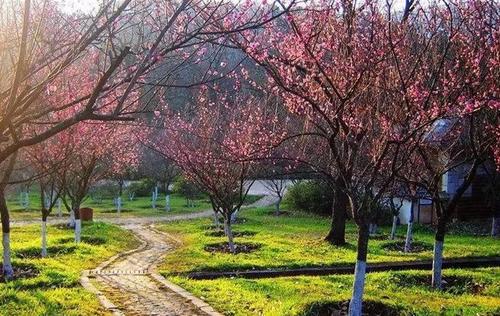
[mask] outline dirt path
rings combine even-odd
[[[159,216],[143,217],[104,217],[94,218],[95,221],[100,221],[104,222],[123,226],[124,225],[140,224],[141,225],[154,224],[156,223],[173,221],[199,218],[213,216],[213,210],[205,210],[207,211],[202,211],[184,214],[170,215]],[[32,224],[36,224],[40,223],[40,219],[32,219],[28,220],[11,220],[11,227],[14,227]],[[51,217],[47,220],[49,225],[67,223],[68,221],[68,217],[60,218],[56,218]]]
[[[207,304],[179,287],[172,284],[156,273],[156,265],[173,246],[176,242],[171,240],[164,234],[157,231],[149,225],[134,224],[122,226],[132,231],[144,243],[137,250],[119,257],[102,265],[86,274],[91,283],[100,293],[103,302],[102,294],[108,302],[104,302],[104,305],[113,310],[116,315],[220,315]]]

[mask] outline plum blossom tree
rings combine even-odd
[[[79,210],[82,203],[86,198],[90,187],[98,181],[106,178],[126,168],[137,164],[137,142],[131,141],[135,136],[134,125],[122,123],[106,123],[90,121],[80,123],[55,136],[58,142],[58,146],[72,146],[73,149],[70,154],[69,160],[60,171],[60,176],[63,180],[62,194],[64,203],[74,218],[70,225],[75,227],[75,242],[80,242],[81,228],[81,223]]]
[[[239,95],[231,98],[222,93],[216,93],[212,96],[203,88],[197,99],[195,110],[192,116],[183,117],[179,114],[169,114],[158,142],[149,145],[163,155],[175,161],[186,177],[208,194],[215,213],[220,215],[224,222],[224,230],[228,240],[228,246],[231,253],[236,252],[231,225],[231,216],[240,209],[248,192],[249,186],[245,185],[245,181],[257,165],[257,158],[261,157],[274,141],[281,136],[277,133],[270,138],[267,133],[267,128],[273,125],[274,118],[269,114],[261,100],[255,97]]]
[[[350,206],[350,212],[359,229],[358,238],[358,251],[352,297],[349,308],[349,315],[361,315],[370,224],[376,215],[375,206],[394,181],[397,174],[417,152],[434,123],[441,118],[451,116],[472,104],[479,107],[497,105],[492,96],[499,89],[490,83],[495,81],[493,50],[498,47],[496,31],[490,22],[498,19],[497,10],[491,3],[476,1],[452,4],[445,2],[422,7],[408,0],[403,14],[395,14],[390,3],[383,5],[374,1],[355,2],[334,1],[326,3],[312,4],[306,10],[288,11],[285,20],[276,20],[260,32],[245,32],[230,39],[265,69],[277,94],[281,96],[290,112],[307,120],[309,128],[302,134],[325,140],[334,165],[331,174],[338,179],[337,191],[344,193]],[[484,64],[488,66],[477,68],[475,64]]]
[[[21,148],[37,144],[78,123],[87,120],[132,120],[137,112],[147,111],[147,102],[142,102],[142,108],[138,108],[140,86],[161,83],[175,77],[176,69],[186,65],[190,56],[200,50],[204,43],[216,41],[223,33],[210,30],[212,24],[223,20],[234,10],[235,4],[223,1],[184,0],[179,2],[159,1],[126,0],[117,5],[115,0],[102,1],[98,11],[90,13],[65,13],[58,6],[58,1],[40,1],[34,0],[6,1],[0,2],[0,86],[0,164],[7,160]],[[259,14],[239,19],[234,25],[235,31],[255,28],[266,22],[260,18],[266,13]],[[8,208],[1,208],[3,239],[8,243],[10,230]],[[143,80],[150,72],[161,68],[162,75],[153,82]],[[13,272],[8,262],[4,262],[4,274],[8,280]],[[25,133],[26,126],[38,125],[37,133]],[[113,94],[117,88],[121,89],[120,94]]]

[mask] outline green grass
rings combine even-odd
[[[83,203],[82,207],[89,207],[94,209],[94,219],[116,217],[141,217],[162,216],[172,214],[177,214],[186,213],[209,209],[211,208],[209,201],[206,199],[195,200],[195,207],[188,207],[185,198],[179,195],[173,194],[170,199],[171,209],[168,213],[165,210],[165,196],[160,196],[156,204],[156,208],[152,209],[150,197],[136,197],[132,202],[125,196],[122,197],[122,212],[118,215],[112,198],[105,198],[98,202],[89,198]],[[30,205],[28,210],[22,209],[17,195],[11,195],[8,199],[8,205],[12,219],[17,220],[37,219],[41,218],[40,207],[40,199],[37,191],[30,193]],[[63,216],[68,216],[68,213],[63,205],[62,210]],[[57,211],[55,207],[50,217],[56,217]]]
[[[238,278],[196,281],[179,276],[169,278],[174,282],[196,295],[204,299],[216,309],[226,315],[306,315],[312,304],[320,302],[336,302],[349,300],[351,294],[352,276],[344,275],[337,276],[272,278],[251,280]],[[499,269],[471,269],[467,270],[445,270],[445,276],[461,276],[472,277],[475,282],[483,282],[484,290],[479,294],[469,293],[457,294],[436,291],[425,285],[401,285],[394,282],[395,278],[401,279],[413,276],[430,275],[428,271],[415,271],[372,273],[367,276],[364,299],[383,303],[399,310],[401,315],[498,315],[500,303],[500,278]]]
[[[7,283],[0,283],[0,315],[107,315],[95,296],[84,290],[79,284],[79,280],[82,270],[94,268],[101,262],[119,252],[137,247],[139,243],[131,233],[116,226],[98,222],[84,225],[82,232],[83,240],[93,239],[99,241],[99,246],[83,242],[76,246],[71,240],[74,235],[73,230],[49,225],[48,232],[49,257],[45,258],[35,258],[25,255],[37,255],[40,250],[40,225],[33,225],[12,228],[11,235],[13,258],[13,264],[26,266],[34,270],[38,270],[39,274],[31,278],[17,279]]]
[[[326,218],[297,214],[277,217],[270,215],[270,209],[245,209],[240,212],[240,216],[246,220],[243,224],[234,224],[234,231],[248,231],[255,232],[255,236],[236,237],[235,242],[247,242],[260,244],[261,248],[253,253],[233,255],[219,253],[213,254],[203,250],[207,244],[224,241],[226,237],[217,237],[207,236],[206,226],[211,224],[211,219],[202,219],[178,222],[174,224],[159,225],[159,228],[175,236],[183,241],[183,245],[168,255],[162,267],[165,271],[180,272],[207,270],[213,271],[313,266],[324,265],[340,265],[354,263],[356,254],[356,227],[350,222],[347,227],[347,239],[348,245],[341,247],[333,246],[323,240],[329,228],[329,222]],[[496,239],[488,237],[480,237],[453,235],[446,238],[444,257],[493,256],[500,254],[500,245]],[[384,239],[382,240],[370,240],[368,262],[407,261],[421,259],[430,259],[432,255],[432,250],[425,251],[420,253],[405,253],[385,250],[382,246],[391,241]],[[415,240],[433,245],[433,234],[425,227],[417,228],[415,230]],[[397,234],[402,237],[404,233],[405,227],[399,227]],[[382,227],[381,231],[384,235],[389,233],[389,227]]]
[[[203,249],[207,244],[225,241],[225,237],[207,237],[207,226],[212,223],[208,218],[160,225],[160,229],[173,235],[184,242],[178,249],[168,254],[160,268],[162,273],[195,294],[204,298],[216,308],[228,315],[297,315],[307,310],[309,304],[324,300],[338,301],[347,300],[350,296],[352,277],[348,275],[319,277],[296,277],[250,280],[240,278],[197,281],[188,279],[181,274],[190,271],[217,271],[352,264],[355,260],[356,227],[348,223],[347,232],[348,245],[344,247],[331,246],[323,240],[329,228],[329,219],[301,214],[277,217],[270,215],[270,209],[250,209],[241,211],[240,216],[246,219],[244,223],[234,225],[234,231],[253,231],[256,235],[236,238],[236,242],[260,243],[261,248],[253,253],[233,255],[207,252]],[[424,271],[372,273],[367,278],[366,298],[377,301],[421,315],[435,314],[441,312],[451,315],[462,314],[472,315],[495,311],[495,307],[500,305],[500,268],[469,270],[445,270],[445,275],[473,276],[473,280],[487,284],[479,294],[463,293],[458,294],[442,293],[432,290],[425,283],[421,285],[397,284],[395,277],[404,280],[410,275],[430,274]],[[460,235],[451,235],[446,238],[444,257],[493,256],[500,254],[500,244],[494,238]],[[382,247],[389,240],[370,240],[368,262],[405,261],[419,259],[431,259],[433,250],[410,254],[386,250]],[[432,231],[425,227],[416,227],[415,240],[431,244],[433,240]],[[382,227],[382,234],[388,234],[390,227]],[[400,227],[397,235],[404,236],[404,227]]]

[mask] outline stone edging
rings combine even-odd
[[[167,254],[165,253],[156,261],[148,271],[148,275],[156,281],[182,297],[187,299],[195,306],[205,313],[210,316],[223,316],[213,309],[210,305],[179,286],[169,281],[155,271],[156,264]],[[89,276],[91,270],[85,270],[81,272],[80,283],[86,290],[96,295],[104,308],[112,312],[116,316],[122,316],[125,314],[114,304],[98,289],[90,282]],[[102,270],[118,259],[133,253],[144,250],[148,245],[147,241],[134,234],[137,239],[141,242],[141,245],[137,248],[119,253],[113,256],[100,264],[93,270],[98,271]],[[169,234],[162,232],[152,227],[154,225],[150,224],[148,228],[159,234],[163,235],[177,244],[180,245],[182,242]]]
[[[215,311],[211,306],[201,299],[195,296],[181,287],[167,280],[159,274],[154,272],[150,274],[151,277],[162,285],[168,288],[172,291],[188,300],[194,305],[209,316],[223,316],[219,312]]]
[[[195,296],[186,290],[179,286],[169,281],[161,275],[155,271],[151,271],[150,276],[155,280],[172,291],[190,301],[191,303],[210,316],[223,316],[219,312],[215,311],[210,305],[201,299]],[[174,242],[175,244],[180,245],[183,243],[180,240],[167,233],[161,231],[153,227],[155,225],[150,225],[149,228],[156,233],[160,234],[164,236]],[[165,254],[160,257],[157,262],[164,258]]]
[[[122,316],[124,315],[117,306],[110,301],[104,294],[91,283],[89,278],[90,270],[84,270],[81,274],[80,280],[80,284],[88,291],[96,295],[104,308],[110,311],[116,316]],[[140,246],[134,249],[125,251],[117,254],[111,257],[107,260],[98,265],[94,270],[99,271],[103,269],[110,264],[116,260],[125,256],[142,250],[147,247],[147,242],[135,235],[135,237],[141,242]]]

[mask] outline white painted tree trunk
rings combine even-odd
[[[433,258],[432,271],[432,287],[440,289],[442,285],[442,273],[443,253],[443,249],[444,243],[445,242],[436,240],[434,246]]]
[[[62,217],[62,205],[60,197],[57,201],[57,215],[58,217]]]
[[[170,194],[166,194],[165,199],[165,209],[166,211],[170,211],[171,210],[170,199]]]
[[[78,219],[76,220],[75,221],[75,243],[80,243],[81,239],[81,221],[82,220]]]
[[[41,255],[43,258],[47,256],[47,222],[42,220],[41,233],[41,242],[42,244]]]
[[[499,218],[495,216],[492,218],[492,222],[491,235],[493,237],[499,237],[500,233],[500,218]]]
[[[357,260],[355,267],[354,279],[352,296],[351,300],[349,304],[349,308],[348,315],[351,316],[362,316],[362,304],[364,289],[366,270],[366,261]]]
[[[397,228],[397,222],[398,218],[397,216],[393,216],[393,219],[391,232],[390,239],[393,240],[395,239],[396,232]]]
[[[230,223],[230,220],[226,219],[224,221],[224,230],[226,235],[228,239],[228,244],[230,252],[233,254],[235,253],[235,248],[233,239],[233,235]]]
[[[121,197],[117,197],[116,199],[116,203],[117,213],[119,214],[121,213],[122,203]]]
[[[3,255],[3,268],[4,278],[7,279],[11,279],[13,276],[13,270],[11,260],[10,239],[10,233],[3,233],[2,237]]]
[[[409,252],[411,251],[412,235],[412,229],[413,223],[410,221],[407,226],[406,240],[405,241],[404,252]]]
[[[25,192],[25,209],[28,210],[30,205],[29,192]]]
[[[157,187],[155,187],[154,191],[152,193],[152,208],[154,209],[156,208],[157,194]]]
[[[236,221],[239,210],[235,210],[237,211],[233,212],[230,219],[233,224],[235,221]]]
[[[372,235],[377,234],[377,224],[373,223],[372,222],[369,226],[369,234]]]
[[[75,222],[75,215],[74,210],[71,210],[70,212],[70,216],[69,221],[68,223],[69,227],[74,228],[76,223]]]

